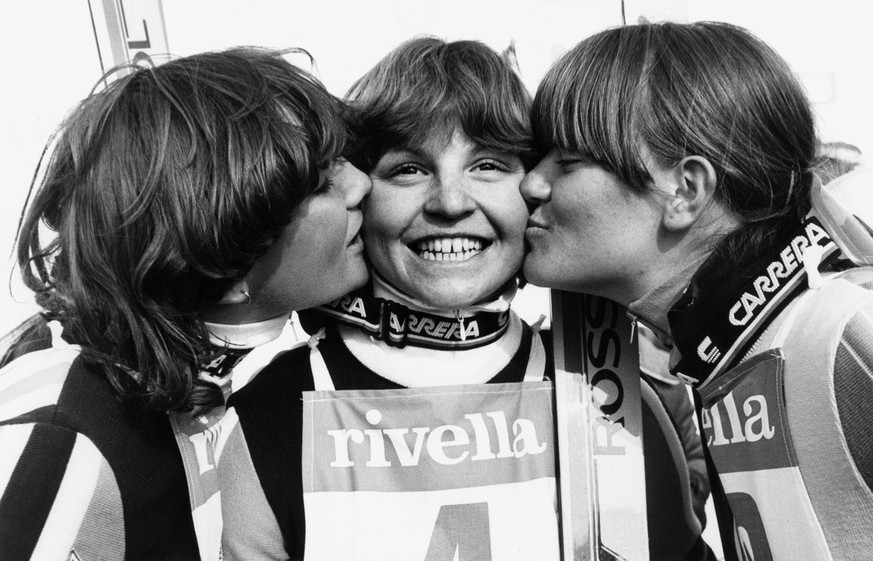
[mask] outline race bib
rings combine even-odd
[[[223,426],[221,422],[225,412],[224,406],[196,417],[184,413],[170,412],[170,419],[185,469],[194,522],[201,558],[210,561],[219,561],[222,557],[221,547],[222,519],[220,486],[216,469],[219,443]]]
[[[304,392],[303,472],[307,560],[464,561],[559,559],[560,545],[558,531],[553,404],[552,382],[513,383],[390,390]]]
[[[734,535],[736,548],[741,560],[798,559],[826,560],[831,558],[823,533],[816,517],[804,486],[791,439],[783,395],[783,372],[784,360],[780,350],[771,350],[754,357],[735,370],[725,374],[719,382],[701,390],[704,403],[702,423],[708,447],[734,516]]]

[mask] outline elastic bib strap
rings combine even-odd
[[[534,331],[531,340],[531,347],[530,354],[524,378],[524,382],[529,382],[542,381],[545,377],[546,355],[546,351],[539,332]]]
[[[314,383],[314,387],[316,391],[335,391],[335,387],[326,364],[321,353],[318,349],[319,340],[325,337],[325,331],[323,327],[315,334],[311,337],[307,343],[310,348],[310,365]]]

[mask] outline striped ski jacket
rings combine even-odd
[[[93,559],[199,559],[185,471],[167,414],[133,418],[126,413],[107,380],[88,367],[77,346],[64,343],[58,336],[53,346],[44,322],[35,324],[19,342],[27,352],[0,369],[0,555],[4,560],[33,559],[86,560]]]

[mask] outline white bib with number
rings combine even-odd
[[[552,382],[513,383],[390,390],[320,391],[304,393],[303,472],[307,560],[464,561],[559,559],[554,427]]]

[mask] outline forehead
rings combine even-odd
[[[446,150],[456,139],[462,139],[468,142],[473,142],[469,137],[456,122],[433,125],[429,130],[415,138],[407,139],[396,145],[388,147],[387,151],[409,151],[419,153],[439,153]]]
[[[459,127],[440,131],[430,135],[424,142],[389,148],[383,156],[391,153],[402,152],[411,152],[419,155],[435,158],[450,153],[457,153],[461,152],[471,154],[492,150],[504,153],[504,148],[490,147],[471,137]]]

